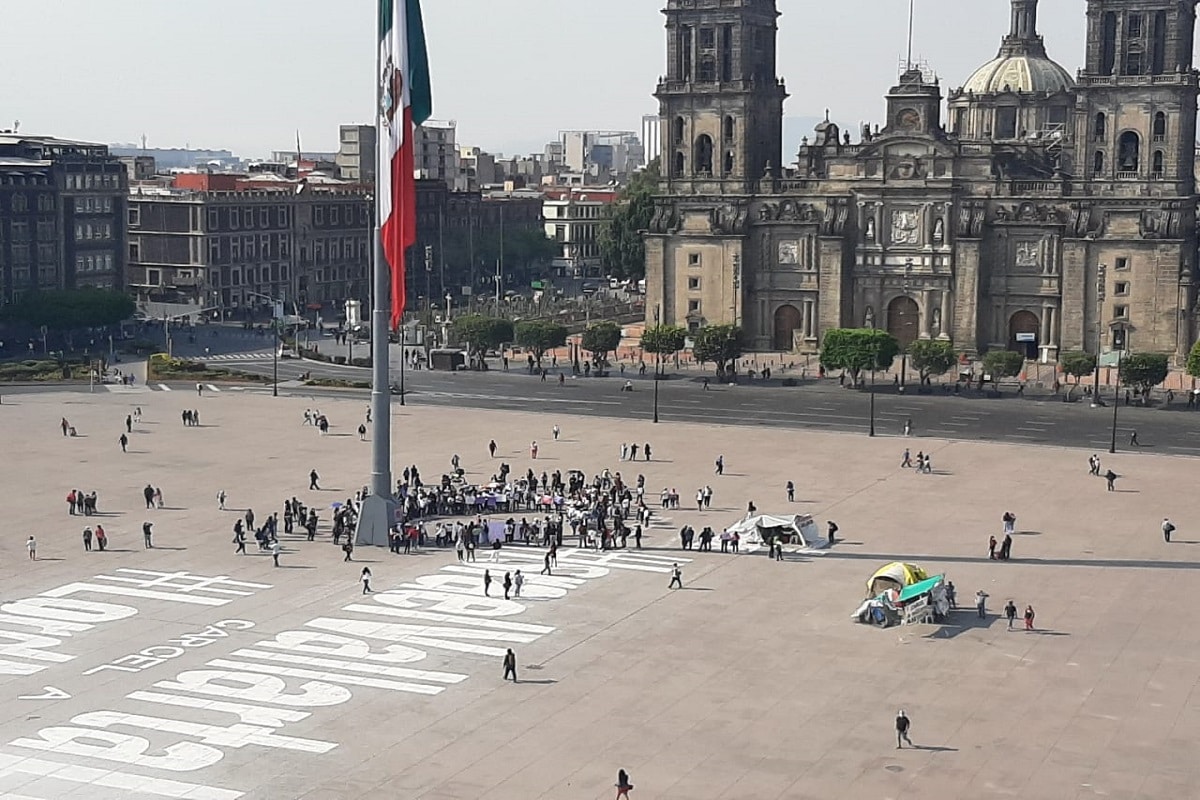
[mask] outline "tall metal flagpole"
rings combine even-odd
[[[383,546],[387,544],[395,504],[392,491],[390,466],[391,456],[391,434],[389,366],[390,270],[383,249],[379,216],[379,176],[392,165],[382,158],[382,143],[389,141],[390,133],[385,125],[381,103],[376,104],[376,175],[374,244],[372,269],[373,289],[371,328],[372,384],[370,403],[373,424],[370,493],[364,500],[359,515],[356,534],[356,544]],[[377,98],[382,99],[379,93],[382,79],[381,49],[378,44],[386,32],[380,30],[377,37],[376,84]]]

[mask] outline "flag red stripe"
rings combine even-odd
[[[405,256],[407,248],[416,242],[416,198],[415,193],[412,109],[405,106],[403,128],[405,135],[403,145],[393,156],[391,163],[391,182],[392,192],[391,213],[382,226],[381,235],[384,253],[390,267],[391,281],[391,327],[394,331],[399,325],[406,305],[406,271]]]

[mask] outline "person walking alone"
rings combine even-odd
[[[786,484],[786,488],[787,500],[789,503],[794,502],[795,496],[795,486],[793,481],[789,480]]]
[[[124,433],[122,433],[119,439],[119,442],[123,453],[127,453],[127,446],[129,441],[128,436]]]
[[[277,540],[271,543],[271,552],[273,560],[273,567],[279,567],[279,556],[281,552],[281,545]]]
[[[625,798],[628,800],[630,790],[632,790],[633,786],[625,769],[619,769],[616,783],[615,785],[617,790],[616,799]]]
[[[510,600],[510,593],[513,583],[511,575],[509,572],[505,572],[502,584],[504,592],[504,600]]]
[[[37,544],[34,536],[30,535],[26,543],[29,560],[37,561]]]
[[[903,708],[898,713],[895,720],[895,727],[897,738],[897,749],[901,749],[903,742],[907,742],[910,747],[914,747],[909,735],[909,731],[911,727],[911,721]]]
[[[671,589],[677,588],[682,589],[681,570],[676,562],[673,567],[672,577],[668,588]]]
[[[517,682],[516,663],[516,659],[514,651],[510,648],[508,648],[503,660],[503,679],[507,680],[511,677],[514,684]]]
[[[152,542],[152,529],[153,523],[148,521],[144,522],[142,527],[144,540],[144,548],[149,549],[153,547]]]
[[[1169,518],[1164,518],[1161,526],[1164,542],[1170,543],[1171,539],[1171,535],[1174,531],[1175,527]]]
[[[1017,614],[1017,609],[1011,598],[1004,607],[1004,611],[1007,622],[1007,629],[1012,631]]]
[[[362,594],[368,594],[373,592],[370,585],[372,574],[369,567],[363,566],[360,577],[362,584]]]
[[[310,479],[310,483],[309,490],[319,490],[319,476],[316,470],[312,469],[309,475]]]
[[[1030,631],[1034,630],[1033,623],[1034,623],[1035,613],[1031,605],[1027,605],[1024,614],[1025,630]]]
[[[82,532],[82,536],[85,552],[90,552],[92,549],[93,532],[91,527],[85,527]]]
[[[483,584],[484,592],[485,596],[490,596],[490,585],[492,581],[492,578],[488,569],[485,569],[483,576]]]

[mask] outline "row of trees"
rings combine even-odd
[[[459,316],[452,324],[452,329],[458,341],[466,347],[473,361],[481,357],[486,351],[497,349],[509,343],[528,349],[540,368],[546,351],[566,345],[569,330],[563,325],[546,320],[513,321],[476,314]],[[592,354],[592,360],[599,368],[608,363],[608,355],[620,346],[621,328],[613,322],[599,322],[586,329],[581,338],[581,348]]]

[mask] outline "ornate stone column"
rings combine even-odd
[[[919,339],[928,339],[931,337],[930,330],[930,323],[932,312],[931,291],[927,289],[920,291],[921,301],[921,306],[919,309]]]
[[[940,307],[941,319],[941,323],[938,338],[942,340],[946,340],[950,339],[949,331],[952,330],[951,309],[952,307],[950,293],[949,289],[941,291],[941,303]]]

